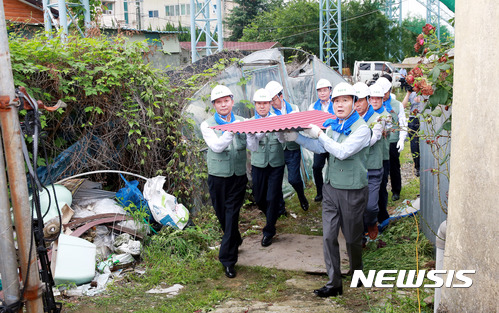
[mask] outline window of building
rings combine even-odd
[[[128,24],[129,24],[128,8],[128,4],[127,1],[124,1],[124,13],[125,23]]]
[[[186,6],[185,4],[181,4],[180,7],[181,11],[181,15],[186,15]]]
[[[113,3],[109,2],[102,2],[102,7],[104,15],[105,14],[113,14]]]
[[[150,18],[157,17],[159,17],[159,13],[158,10],[150,10],[152,11],[148,11],[149,15]]]

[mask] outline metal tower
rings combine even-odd
[[[385,3],[386,7],[385,8],[385,13],[388,19],[393,22],[398,24],[398,26],[402,26],[402,0],[386,0]]]
[[[431,24],[435,26],[436,30],[437,37],[440,41],[440,22],[442,18],[445,21],[451,26],[448,22],[452,17],[447,13],[440,8],[440,0],[416,0],[421,4],[426,7],[427,11],[426,18],[426,22]]]
[[[320,45],[320,59],[327,64],[342,74],[342,60],[343,56],[342,49],[341,22],[341,0],[320,0],[320,31],[319,35]]]
[[[68,29],[72,22],[74,23],[81,35],[85,38],[85,35],[79,27],[76,22],[75,18],[70,12],[67,8],[70,7],[74,7],[83,6],[85,11],[84,17],[85,25],[85,29],[87,30],[91,27],[90,20],[90,11],[89,0],[80,0],[80,4],[68,3],[68,4],[63,0],[59,0],[56,3],[50,4],[50,0],[43,0],[44,22],[45,27],[45,31],[52,32],[52,24],[53,22],[58,32],[62,26],[62,31],[61,35],[64,40],[68,34]],[[57,9],[59,13],[59,23],[57,23],[51,11],[51,8]],[[71,20],[68,24],[68,15]]]
[[[191,22],[191,57],[193,63],[201,58],[196,48],[206,49],[206,55],[211,55],[213,50],[219,51],[223,51],[223,40],[222,17],[222,9],[221,0],[208,0],[203,2],[196,0],[191,0],[190,8]],[[203,34],[206,36],[206,45],[203,47],[196,47]],[[210,18],[210,9],[215,11],[216,18]],[[213,21],[217,22],[212,32],[210,23]],[[200,30],[200,34],[196,36],[196,29]],[[217,36],[217,41],[215,38],[215,33]],[[216,4],[211,4],[215,1],[216,1]]]

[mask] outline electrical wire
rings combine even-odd
[[[417,219],[416,214],[413,214],[415,221],[417,232],[417,236],[415,245],[416,257],[416,273],[419,273],[419,257],[418,250],[419,236],[420,236],[418,220]],[[419,288],[416,288],[417,292],[418,306],[419,311],[417,312],[421,313],[421,304]]]

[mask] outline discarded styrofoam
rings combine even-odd
[[[115,252],[119,254],[122,253],[128,253],[132,255],[140,255],[141,249],[141,245],[140,241],[138,241],[132,240],[130,235],[126,233],[125,233],[116,237],[114,242]]]
[[[100,199],[96,201],[88,201],[84,202],[84,205],[77,205],[73,206],[74,214],[73,218],[82,218],[91,216],[99,214],[112,213],[122,214],[126,214],[126,212],[117,202],[112,199],[106,199]]]
[[[179,284],[176,284],[168,288],[163,288],[157,287],[150,290],[146,291],[146,293],[151,294],[167,294],[166,297],[169,298],[178,295],[179,291],[185,287]]]

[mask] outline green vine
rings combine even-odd
[[[215,75],[232,61],[224,59],[206,72],[192,76],[183,82],[182,86],[170,85],[169,78],[143,62],[151,50],[146,42],[133,42],[122,36],[85,38],[78,36],[69,36],[63,45],[56,35],[51,38],[44,34],[37,34],[30,39],[13,34],[9,40],[15,86],[25,86],[32,96],[51,106],[61,99],[67,104],[67,108],[43,115],[44,131],[43,141],[48,150],[49,162],[74,144],[78,144],[75,154],[71,156],[70,167],[62,176],[90,170],[115,169],[133,172],[148,177],[159,175],[166,176],[165,190],[187,205],[192,204],[193,194],[204,194],[203,183],[207,175],[200,141],[193,136],[186,137],[193,132],[193,122],[182,116],[181,112],[190,97],[199,87],[203,80]],[[102,175],[101,179],[112,185],[118,183],[117,177]]]
[[[454,46],[454,42],[451,37],[441,41],[437,38],[435,27],[430,24],[426,24],[422,29],[422,33],[418,35],[414,48],[416,52],[422,51],[422,57],[429,61],[426,63],[421,63],[410,71],[406,78],[406,82],[413,87],[413,90],[426,97],[426,105],[423,112],[415,112],[420,120],[426,124],[427,130],[421,130],[418,136],[428,144],[434,157],[438,162],[438,166],[429,170],[437,178],[438,195],[440,206],[444,213],[447,213],[447,205],[446,200],[442,198],[440,193],[441,175],[449,181],[449,167],[451,131],[452,116],[453,90],[454,58],[448,55]]]

